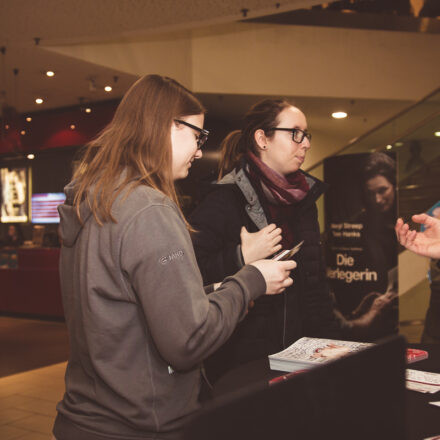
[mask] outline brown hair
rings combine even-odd
[[[272,128],[276,127],[278,115],[286,108],[293,105],[285,100],[266,99],[254,105],[244,116],[243,129],[234,131],[228,134],[221,144],[221,157],[219,167],[219,179],[224,175],[231,171],[245,154],[249,150],[259,157],[259,152],[256,146],[254,135],[256,130],[261,129],[265,132],[268,137],[273,136],[273,134],[269,133]]]
[[[180,210],[172,173],[172,155],[170,129],[174,120],[186,116],[205,113],[203,106],[192,93],[176,81],[170,78],[157,75],[147,75],[135,82],[123,97],[112,120],[97,137],[88,144],[80,165],[74,175],[77,187],[74,204],[80,222],[80,203],[84,200],[88,203],[98,224],[115,220],[111,213],[112,206],[116,198],[128,186],[130,191],[140,185],[147,185],[162,192],[176,203]],[[123,180],[119,182],[123,169],[127,171]],[[89,191],[92,186],[94,191]]]

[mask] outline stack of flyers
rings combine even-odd
[[[409,369],[406,369],[406,388],[410,390],[426,393],[435,393],[440,391],[440,374]]]

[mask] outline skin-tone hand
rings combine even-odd
[[[253,233],[249,233],[245,227],[242,227],[240,235],[241,241],[241,248],[243,257],[245,264],[249,264],[255,261],[266,258],[281,250],[282,246],[279,244],[282,238],[281,233],[281,229],[277,228],[275,224],[270,224],[257,232]]]
[[[257,268],[262,274],[266,282],[266,294],[268,295],[281,293],[288,287],[293,284],[293,279],[289,276],[291,271],[297,266],[296,262],[292,260],[281,261],[267,260],[259,260],[250,264]]]
[[[371,312],[375,314],[379,314],[380,313],[387,308],[398,295],[397,292],[391,291],[389,291],[379,296],[374,300],[370,309]]]
[[[404,223],[402,219],[399,218],[396,223],[395,228],[397,238],[400,244],[416,254],[436,259],[440,258],[440,220],[425,214],[412,215],[412,220],[416,223],[423,224],[426,229],[422,232],[418,232],[414,230],[410,230],[408,224]]]

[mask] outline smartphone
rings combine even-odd
[[[281,261],[290,259],[300,250],[302,245],[304,242],[304,240],[291,249],[285,250],[283,250],[277,254],[272,258],[272,260]]]

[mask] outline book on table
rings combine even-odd
[[[278,371],[292,372],[300,370],[306,370],[333,360],[362,350],[375,344],[371,343],[338,340],[303,337],[281,352],[269,355],[270,369]],[[407,364],[428,358],[428,354],[426,351],[414,349],[407,349]]]

